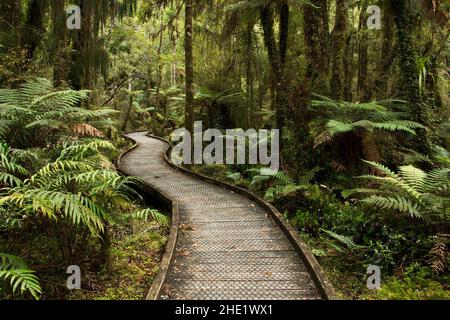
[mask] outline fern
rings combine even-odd
[[[394,210],[399,212],[408,214],[413,217],[421,217],[422,215],[417,203],[414,203],[410,200],[403,197],[398,196],[394,197],[390,197],[373,196],[362,200],[362,202],[370,205],[374,205],[379,208],[385,210]]]
[[[141,220],[149,220],[149,217],[150,218],[155,221],[164,226],[168,226],[168,220],[167,216],[166,216],[157,210],[153,209],[144,209],[135,212],[130,216],[134,219]]]
[[[449,188],[450,169],[436,169],[427,173],[422,170],[409,165],[400,167],[398,175],[380,164],[365,161],[370,165],[386,176],[367,175],[359,178],[367,179],[376,182],[381,185],[376,189],[347,190],[344,197],[355,193],[363,193],[371,195],[361,201],[370,206],[374,206],[385,212],[395,212],[408,215],[412,217],[425,218],[431,213],[443,216],[448,216],[449,212],[450,200],[448,192]]]
[[[95,139],[85,139],[80,141],[67,143],[64,144],[64,149],[61,153],[59,159],[65,159],[80,160],[85,159],[87,155],[98,154],[102,150],[112,152],[118,151],[111,142],[105,140]]]
[[[386,102],[354,103],[340,101],[336,101],[316,95],[321,100],[314,100],[311,104],[312,110],[316,115],[313,125],[315,128],[315,147],[330,142],[335,136],[346,133],[352,132],[359,133],[363,131],[371,132],[375,130],[381,130],[387,132],[403,132],[414,135],[416,134],[416,129],[423,129],[427,130],[427,128],[416,122],[403,119],[407,115],[403,112],[393,112],[381,104]]]
[[[34,272],[26,268],[26,265],[23,260],[18,257],[8,254],[4,253],[0,253],[0,280],[8,280],[14,294],[19,289],[22,294],[28,291],[37,301],[39,298],[39,296],[42,292],[38,277],[36,276]]]
[[[14,90],[0,90],[0,137],[7,138],[9,142],[15,140],[17,136],[29,136],[27,142],[29,146],[35,146],[51,140],[60,138],[69,135],[75,135],[72,130],[73,126],[82,123],[88,123],[95,120],[116,116],[118,111],[110,109],[88,110],[79,107],[80,102],[87,100],[89,93],[88,91],[77,91],[71,90],[55,91],[49,81],[44,79],[36,79],[24,84],[21,88]],[[7,134],[14,129],[14,135]],[[20,135],[16,132],[20,130]]]
[[[365,248],[365,246],[358,245],[354,242],[352,238],[338,234],[328,230],[320,229],[320,230],[328,235],[334,239],[345,245],[348,249],[352,250],[352,251],[360,249]]]
[[[376,169],[379,173],[380,172],[389,177],[396,177],[396,173],[391,170],[387,167],[381,164],[374,162],[364,160],[362,161]]]

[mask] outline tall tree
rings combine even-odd
[[[267,51],[272,72],[272,85],[274,89],[275,98],[276,124],[276,129],[280,130],[280,137],[283,137],[283,130],[285,125],[288,100],[287,93],[288,87],[286,81],[285,69],[287,53],[289,32],[289,22],[290,10],[288,2],[283,0],[278,3],[279,25],[279,43],[277,44],[274,26],[274,15],[272,7],[268,4],[260,7],[260,16],[261,24],[263,29],[265,46]],[[280,140],[280,150],[282,150],[283,143]]]
[[[430,110],[427,110],[427,106],[423,103],[419,87],[419,77],[416,65],[418,56],[414,44],[413,34],[415,27],[411,13],[411,8],[408,0],[390,0],[397,29],[397,34],[399,61],[401,74],[400,91],[401,97],[408,102],[412,119],[428,127],[430,126]],[[431,150],[431,145],[430,136],[427,130],[419,129],[416,142],[418,147],[418,151],[426,155],[430,154]]]
[[[339,100],[343,100],[344,86],[344,61],[346,40],[346,36],[348,21],[348,12],[349,0],[337,0],[336,4],[335,25],[332,34],[333,59],[332,66],[332,74],[331,93],[332,97]]]
[[[367,102],[371,97],[368,80],[369,57],[368,53],[369,45],[369,31],[366,27],[367,16],[366,12],[367,4],[367,0],[362,2],[361,11],[359,19],[359,28],[360,38],[359,42],[358,63],[358,85],[357,89],[358,97],[359,101],[363,102]]]
[[[67,80],[66,70],[67,66],[67,62],[66,57],[67,51],[65,17],[65,0],[53,0],[51,3],[52,25],[52,51],[54,60],[53,63],[53,82],[55,87],[60,86],[63,82]]]
[[[186,90],[185,113],[185,127],[191,134],[193,133],[194,119],[194,82],[193,39],[193,0],[186,0],[185,5],[185,76]]]
[[[390,76],[395,55],[394,52],[394,37],[395,35],[393,31],[395,27],[390,0],[384,0],[383,3],[383,27],[382,42],[380,54],[378,60],[377,75],[375,83],[375,94],[377,99],[381,100],[389,97]]]
[[[316,92],[325,95],[330,95],[330,59],[329,55],[330,51],[329,44],[329,33],[328,10],[327,0],[312,0],[311,3],[305,4],[303,8],[304,31],[307,61],[308,65],[307,72],[307,77],[311,84],[311,88]]]
[[[44,32],[44,10],[46,3],[39,0],[30,0],[28,3],[26,21],[24,29],[24,42],[23,46],[27,49],[28,53],[28,58],[31,59],[34,57],[34,53],[39,44],[42,39],[42,35]]]

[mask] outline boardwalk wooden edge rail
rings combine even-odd
[[[165,161],[172,167],[182,172],[207,182],[229,190],[249,198],[257,203],[268,211],[275,222],[282,230],[299,254],[312,276],[313,280],[318,288],[323,298],[329,300],[336,300],[337,296],[331,283],[327,278],[322,268],[312,253],[304,242],[300,238],[297,232],[276,208],[258,196],[247,190],[222,182],[213,179],[203,175],[195,173],[172,162],[170,158],[173,146],[169,141],[163,138],[146,133],[148,137],[160,140],[168,144],[168,148],[166,152],[163,156]],[[162,265],[160,273],[164,273],[161,277],[157,277],[148,297],[148,299],[158,299],[161,293],[161,288],[163,283],[156,283],[156,280],[164,282],[169,267],[173,260],[173,253],[175,249],[178,231],[178,226],[173,219],[173,224],[172,228],[174,233],[173,238],[171,233],[169,242],[173,242],[167,247],[163,262],[168,262],[170,265]],[[165,256],[170,254],[170,258]],[[178,211],[176,215],[178,218]]]
[[[153,282],[151,287],[146,296],[146,300],[157,300],[161,295],[164,283],[166,282],[167,275],[174,258],[174,254],[177,242],[179,229],[179,216],[178,203],[172,199],[162,191],[154,187],[147,184],[142,185],[144,189],[145,195],[151,198],[157,198],[171,209],[171,216],[172,222],[169,236],[165,251],[162,258],[159,270]],[[121,153],[116,162],[116,166],[119,172],[125,175],[130,175],[125,171],[124,171],[121,165],[121,161],[123,157],[137,148],[138,144],[131,139],[123,135],[125,139],[133,143],[133,146]],[[163,153],[160,157],[164,157]]]

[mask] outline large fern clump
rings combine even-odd
[[[316,95],[317,99],[312,101],[311,108],[314,115],[313,128],[316,146],[329,142],[338,135],[353,132],[360,136],[377,130],[391,133],[398,132],[402,132],[415,135],[417,129],[427,129],[422,125],[408,119],[408,113],[400,110],[404,107],[404,101],[384,101],[364,103],[355,103],[343,101],[335,101],[323,96]],[[393,105],[399,110],[393,111],[387,107]]]
[[[0,143],[0,222],[0,228],[8,230],[18,228],[31,221],[47,219],[56,223],[62,220],[67,221],[76,226],[86,227],[95,238],[103,239],[106,231],[106,226],[115,219],[117,212],[129,212],[130,218],[141,219],[151,218],[162,224],[167,224],[167,218],[157,211],[140,208],[134,200],[140,197],[134,188],[142,182],[135,178],[121,176],[113,167],[107,156],[108,152],[116,151],[112,143],[101,139],[83,139],[75,141],[66,142],[58,146],[58,157],[45,165],[35,172],[30,172],[20,164],[20,158],[25,153],[11,148],[5,143]],[[0,263],[0,280],[9,280],[14,292],[20,287],[21,292],[29,292],[36,298],[40,292],[40,288],[34,273],[26,268],[24,264],[10,263],[12,255],[3,254],[4,259]]]
[[[15,146],[30,147],[41,146],[45,147],[49,143],[55,143],[61,135],[73,135],[74,127],[78,125],[92,123],[100,126],[102,121],[107,121],[111,117],[116,115],[117,111],[109,109],[88,110],[80,107],[80,104],[88,99],[89,91],[83,90],[79,91],[71,90],[55,91],[50,81],[39,78],[25,83],[18,89],[0,89],[0,138],[11,143]]]
[[[371,195],[365,198],[361,201],[370,206],[374,206],[384,213],[391,212],[408,215],[412,217],[427,219],[448,219],[450,212],[450,168],[445,168],[435,169],[427,173],[420,169],[410,165],[400,167],[398,174],[381,164],[365,161],[379,173],[378,175],[367,175],[360,177],[371,181],[372,185],[375,183],[376,188],[359,189],[349,190],[342,193],[346,198],[355,193]]]

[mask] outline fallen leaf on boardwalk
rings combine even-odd
[[[188,251],[183,251],[178,254],[181,256],[189,256],[191,253]]]
[[[265,272],[264,275],[267,276],[271,276],[274,274],[271,272]]]
[[[181,224],[179,227],[180,230],[185,231],[192,231],[194,230],[192,226],[184,224]]]

